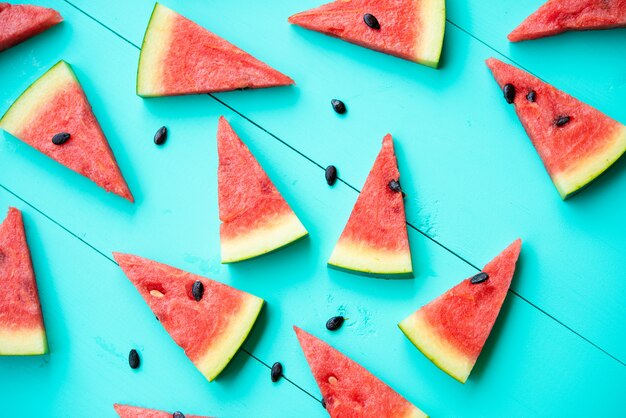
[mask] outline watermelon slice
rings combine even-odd
[[[114,253],[114,257],[124,272],[140,293],[166,330],[205,377],[210,381],[214,380],[230,361],[245,340],[256,320],[264,303],[262,299],[218,282],[159,263],[133,255]],[[191,290],[196,281],[201,281],[204,290],[202,298],[197,302]]]
[[[382,148],[359,196],[344,230],[328,262],[329,267],[375,277],[412,277],[412,262],[406,224],[403,193],[390,188],[391,181],[399,181],[399,173],[392,138],[389,134],[384,137]]]
[[[29,5],[13,5],[6,3],[0,3],[0,51],[5,50],[26,40],[42,32],[59,23],[63,20],[60,14],[53,9]]]
[[[518,239],[487,265],[482,272],[488,275],[488,279],[475,284],[471,283],[472,278],[468,278],[439,297],[419,309],[399,324],[401,330],[421,352],[444,371],[461,383],[465,383],[489,335],[504,301],[515,271],[515,267],[521,248],[521,240]]]
[[[219,202],[221,250],[222,263],[230,263],[240,261],[271,252],[294,242],[306,236],[307,231],[249,150],[233,130],[225,118],[220,116],[217,137],[219,161],[218,176]]]
[[[428,417],[422,411],[360,365],[329,345],[299,328],[294,326],[295,331],[310,368],[323,396],[326,408],[331,417],[388,418],[409,418]]]
[[[112,192],[133,202],[133,197],[121,173],[106,139],[91,109],[84,92],[70,66],[65,61],[60,61],[29,87],[13,104],[0,120],[0,127],[19,139],[72,170],[88,178],[107,191]],[[55,145],[51,138],[60,133],[69,133],[71,138],[61,145]]]
[[[436,68],[440,60],[445,28],[445,0],[337,0],[316,8],[293,15],[289,18],[289,22],[296,25],[342,39],[361,46]],[[365,14],[374,15],[380,27],[376,30],[364,22]]]
[[[535,39],[555,35],[563,32],[577,30],[594,30],[626,27],[626,0],[549,0],[527,18],[515,29],[508,35],[508,39],[513,42]]]
[[[173,413],[151,409],[127,405],[114,404],[114,408],[120,418],[173,418]],[[209,417],[194,415],[184,414],[184,418],[209,418]]]
[[[594,180],[616,161],[626,150],[626,127],[620,123],[548,84],[521,70],[493,58],[486,61],[500,87],[509,84],[513,85],[516,93],[514,100],[515,109],[526,131],[534,145],[562,198],[566,199]],[[529,92],[534,92],[534,97],[528,98]]]
[[[38,293],[29,250],[26,240],[22,219],[20,211],[14,208],[10,208],[7,217],[0,226],[0,286],[1,290],[0,295],[0,355],[38,355],[47,353],[48,349],[46,336]]]
[[[270,67],[237,47],[170,9],[157,3],[154,9],[145,34],[140,55],[137,82],[137,94],[144,97],[168,96],[177,95],[220,92],[246,88],[262,88],[295,84],[292,79]]]

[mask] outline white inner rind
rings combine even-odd
[[[37,80],[18,98],[6,113],[0,120],[0,127],[18,138],[24,127],[28,127],[33,119],[37,118],[39,113],[39,109],[47,103],[69,84],[77,82],[74,74],[67,63],[60,61]]]
[[[622,155],[626,152],[626,126],[622,125],[620,127],[601,152],[597,152],[587,158],[577,161],[576,166],[567,170],[552,176],[553,181],[562,198],[565,199],[592,181],[605,171],[609,167]]]
[[[227,239],[221,238],[221,253],[222,263],[230,263],[244,260],[270,252],[286,245],[307,235],[307,231],[297,217],[294,212],[290,212],[271,219],[262,226],[239,236]]]
[[[341,268],[369,274],[379,275],[410,275],[412,272],[412,264],[410,250],[400,252],[374,248],[364,243],[344,239],[340,239],[333,252],[328,262],[329,265]]]
[[[415,58],[416,62],[436,68],[439,62],[442,48],[445,30],[446,15],[445,0],[424,0],[418,2],[418,14],[420,21],[420,27],[418,31],[418,38]]]
[[[419,310],[398,324],[401,330],[418,349],[437,366],[461,383],[465,383],[476,361],[464,354],[454,347],[437,333],[425,319],[421,310]]]
[[[18,330],[0,329],[0,355],[40,355],[48,352],[47,339],[46,340],[45,328],[39,328]]]
[[[265,300],[247,293],[242,302],[242,306],[237,315],[231,318],[227,325],[228,331],[218,340],[212,343],[211,347],[198,359],[194,361],[194,364],[209,381],[213,381],[226,366],[234,356],[245,340],[253,326],[259,314]]]
[[[171,41],[172,29],[177,13],[170,9],[157,3],[154,9],[144,36],[139,61],[137,79],[137,94],[144,97],[155,96],[163,93],[163,62],[168,52]]]

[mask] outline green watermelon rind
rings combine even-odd
[[[45,327],[41,327],[17,331],[12,330],[6,332],[0,329],[0,357],[5,356],[34,356],[47,354],[49,351]]]
[[[430,56],[420,51],[415,58],[415,62],[427,66],[434,68],[438,68],[443,48],[443,43],[445,35],[446,13],[446,6],[444,0],[429,0],[423,3],[429,3],[430,9],[419,14],[422,16],[426,16],[429,24],[433,24],[438,23],[440,27],[438,31],[432,31],[437,37],[432,40],[428,43]]]
[[[327,264],[328,267],[332,269],[348,273],[357,274],[363,276],[375,278],[379,278],[404,279],[410,279],[415,277],[412,271],[408,272],[379,272],[360,270],[345,266],[335,263],[331,263],[330,260]]]
[[[150,34],[152,25],[157,12],[160,7],[164,7],[160,3],[156,2],[151,13],[145,33],[142,42],[138,64],[137,72],[136,85],[136,94],[141,97],[147,98],[154,97],[163,97],[159,94],[141,93],[140,90],[140,75],[144,66],[142,66],[142,60],[145,60],[145,56],[144,53],[146,45],[150,38]]]
[[[410,249],[405,253],[401,254],[396,262],[388,262],[387,266],[398,265],[398,261],[406,265],[401,269],[397,269],[389,267],[382,267],[379,262],[377,266],[363,267],[367,264],[373,264],[370,259],[384,259],[389,255],[393,256],[393,253],[386,253],[376,248],[365,249],[375,253],[375,255],[370,255],[365,257],[361,257],[365,251],[362,246],[352,249],[350,244],[340,239],[332,253],[327,265],[330,268],[337,270],[375,278],[387,278],[394,279],[413,278],[412,262],[411,258]],[[356,254],[351,258],[350,253]]]
[[[244,261],[267,255],[272,254],[280,250],[291,246],[299,242],[308,237],[309,234],[307,230],[302,227],[304,231],[297,234],[290,240],[272,248],[267,250],[260,250],[256,252],[253,252],[243,257],[224,259],[220,260],[222,264],[233,264]]]

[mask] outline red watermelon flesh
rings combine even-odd
[[[332,418],[409,418],[428,417],[422,411],[360,365],[326,343],[299,328],[294,326],[295,331],[310,368],[323,396],[326,409]]]
[[[128,278],[135,286],[169,334],[210,382],[223,370],[241,346],[254,324],[263,304],[263,300],[257,297],[226,285],[164,264],[132,255],[114,253],[114,257]],[[192,293],[192,287],[197,280],[204,285],[204,293],[199,302],[195,300]]]
[[[397,164],[392,137],[388,134],[384,138],[381,150],[369,174],[342,234],[328,262],[328,266],[361,274],[390,277],[412,276],[412,263],[406,223],[404,204],[402,192],[392,191],[388,184],[393,180],[399,181],[400,175]]]
[[[28,88],[15,102],[0,120],[0,127],[19,139],[72,170],[88,178],[104,189],[132,201],[133,197],[120,171],[113,154],[81,86],[71,68],[66,62],[60,61]],[[55,145],[52,141],[53,136],[64,131],[72,136],[64,145]]]
[[[114,404],[114,408],[120,418],[173,418],[173,413],[152,409],[144,408],[133,406],[128,405]],[[209,417],[194,415],[184,414],[185,418],[209,418]]]
[[[509,289],[521,247],[521,240],[518,239],[482,269],[489,276],[487,280],[473,285],[468,278],[418,310],[398,325],[412,343],[440,368],[460,382],[465,383],[491,331]]]
[[[337,0],[314,9],[295,14],[288,19],[290,23],[375,50],[437,68],[441,52],[445,27],[445,0]],[[379,23],[381,29],[374,29],[365,24],[363,16],[367,13],[375,16]]]
[[[157,3],[152,14],[143,42],[139,63],[137,86],[137,94],[146,97],[220,92],[246,88],[262,88],[294,84],[293,80],[223,39],[170,9]]]
[[[566,31],[579,30],[594,30],[626,27],[626,0],[549,0],[527,18],[514,30],[508,35],[508,39],[513,42],[535,39],[555,35]]]
[[[53,9],[29,5],[13,5],[6,3],[0,3],[0,52],[20,43],[42,32],[59,23],[63,20],[60,14]]]
[[[10,208],[7,217],[0,226],[0,286],[1,290],[0,295],[0,355],[35,355],[47,353],[48,347],[35,277],[20,211],[14,208]]]
[[[515,87],[516,95],[514,101],[515,110],[560,194],[565,199],[581,189],[601,174],[626,151],[626,126],[612,119],[591,106],[587,105],[520,69],[491,57],[487,63],[500,87],[510,83]],[[567,116],[571,119],[565,125],[557,126],[556,121],[562,116]],[[535,101],[527,100],[527,94],[531,91],[537,92]]]
[[[306,236],[307,231],[246,146],[237,135],[224,117],[219,118],[217,138],[219,160],[218,177],[218,189],[219,213],[221,222],[220,231],[222,263],[228,263],[243,260],[273,251]]]

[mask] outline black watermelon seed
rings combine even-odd
[[[328,185],[334,185],[337,179],[337,170],[335,166],[334,165],[330,165],[326,168],[325,173],[325,178]]]
[[[196,301],[200,301],[202,299],[204,292],[204,286],[202,282],[198,280],[196,281],[195,281],[192,287],[192,294],[194,298]]]
[[[326,409],[326,402],[324,398],[323,397],[321,403],[323,408]]]
[[[400,184],[399,181],[395,180],[391,180],[388,184],[389,189],[390,189],[395,192],[402,192],[402,189]]]
[[[331,331],[333,331],[337,330],[343,325],[345,318],[342,316],[334,316],[329,319],[326,323],[326,328]]]
[[[167,136],[168,132],[167,127],[163,126],[159,128],[154,137],[154,143],[157,145],[161,145],[165,143],[167,139]]]
[[[503,91],[505,99],[509,104],[513,103],[516,95],[515,88],[512,84],[507,84],[503,86]]]
[[[69,133],[65,132],[61,132],[54,135],[52,139],[52,143],[55,145],[61,145],[65,143],[69,140],[71,136]]]
[[[371,14],[367,13],[363,16],[363,18],[364,22],[371,28],[376,30],[380,29],[380,25],[376,17]]]
[[[271,378],[272,382],[276,382],[281,378],[283,369],[281,363],[279,362],[275,362],[272,367],[271,370]]]
[[[570,117],[568,116],[559,116],[555,121],[555,125],[558,127],[560,127],[566,124],[570,121]]]
[[[331,99],[331,104],[335,112],[339,114],[344,114],[346,111],[346,107],[344,103],[340,100],[336,99]]]
[[[528,101],[533,102],[537,101],[536,100],[536,92],[533,90],[531,90],[527,95],[526,97]]]
[[[477,274],[470,279],[470,282],[473,284],[478,284],[483,282],[487,280],[489,277],[487,273],[482,272]]]
[[[131,349],[129,353],[129,357],[128,358],[130,367],[133,369],[137,369],[139,367],[140,363],[140,358],[138,353],[135,349]]]
[[[178,411],[177,411],[173,413],[173,418],[185,418],[184,414],[182,412]]]

